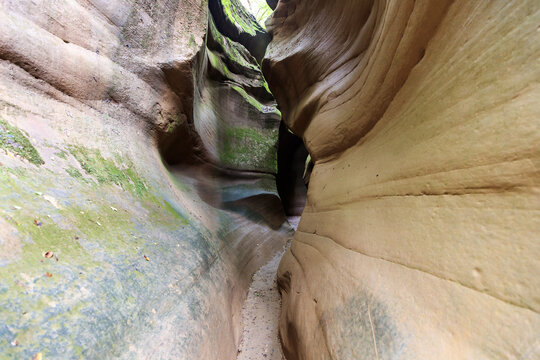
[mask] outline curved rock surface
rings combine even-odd
[[[241,308],[252,273],[281,249],[289,237],[290,228],[286,223],[275,186],[277,132],[280,117],[255,60],[244,47],[229,40],[215,29],[205,1],[104,0],[45,1],[9,0],[0,2],[0,358],[23,358],[102,359],[114,358],[235,359],[241,332]],[[238,134],[250,136],[248,144],[240,143]]]
[[[284,307],[281,317],[281,335],[287,359],[532,359],[540,357],[540,296],[539,187],[540,133],[538,125],[539,104],[540,8],[537,1],[382,1],[315,1],[281,0],[267,26],[273,38],[262,66],[288,126],[303,139],[315,163],[310,182],[306,207],[290,250],[285,254],[278,272]]]

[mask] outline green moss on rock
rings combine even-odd
[[[2,118],[0,116],[0,148],[1,148],[18,156],[27,160],[31,163],[38,166],[39,166],[45,163],[37,151],[26,136],[16,127],[11,125]]]
[[[281,117],[281,112],[274,106],[269,106],[261,104],[259,101],[252,96],[247,93],[242,87],[234,85],[231,85],[232,90],[233,89],[241,95],[245,100],[259,111],[263,113],[273,113]]]
[[[227,67],[221,60],[221,59],[210,50],[207,51],[208,58],[212,67],[217,70],[224,76],[231,79],[231,75],[228,68]]]
[[[72,177],[78,179],[83,177],[83,176],[78,169],[75,168],[70,166],[66,169],[65,169],[68,174]]]
[[[99,151],[93,150],[78,146],[70,146],[69,149],[71,153],[80,164],[83,170],[89,175],[95,178],[99,184],[115,184],[122,187],[125,190],[130,190],[139,196],[144,194],[147,190],[146,184],[139,178],[135,171],[132,162],[124,161],[120,169],[114,161],[104,158]],[[117,160],[121,160],[119,157]]]
[[[235,168],[255,168],[273,173],[277,173],[277,153],[276,148],[278,129],[262,129],[243,127],[233,127],[225,129],[225,134],[220,155],[220,160],[225,166]]]
[[[107,336],[110,331],[122,332],[129,314],[146,305],[138,293],[150,291],[163,292],[162,288],[156,286],[164,275],[156,273],[161,269],[153,265],[172,260],[168,253],[176,245],[179,232],[188,222],[179,209],[158,194],[151,186],[142,198],[103,183],[92,185],[67,176],[62,177],[44,168],[16,168],[0,167],[0,214],[3,222],[13,228],[15,242],[20,251],[11,254],[12,260],[0,266],[0,319],[0,348],[10,350],[0,358],[31,358],[39,350],[48,358],[73,358],[73,351],[79,355],[84,348],[84,358],[99,358],[99,351],[92,348],[94,334],[99,333],[100,346],[110,352],[118,345],[118,353],[124,351],[125,344]],[[16,347],[9,344],[16,339],[21,345]],[[53,257],[44,257],[45,252],[53,252]],[[188,228],[187,233],[194,231]]]
[[[62,150],[54,154],[59,158],[64,159],[67,159],[68,153],[66,151]]]
[[[242,31],[254,36],[256,33],[256,31],[263,31],[262,27],[257,23],[255,18],[250,14],[238,0],[221,0],[225,14],[230,20],[233,23]]]
[[[217,28],[214,21],[212,17],[210,17],[209,22],[209,29],[210,35],[215,42],[217,43],[228,59],[238,64],[239,66],[247,68],[257,72],[261,72],[260,69],[255,60],[244,46],[222,35]]]

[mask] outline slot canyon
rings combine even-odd
[[[353,360],[360,359],[540,359],[540,1],[529,0],[0,0],[0,359],[24,359]]]

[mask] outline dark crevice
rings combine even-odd
[[[307,190],[307,185],[304,180],[304,176],[308,154],[302,139],[290,132],[282,121],[280,127],[278,145],[278,172],[276,180],[278,192],[281,197],[284,209],[287,216],[297,216],[301,215],[305,205]]]
[[[269,7],[273,10],[275,10],[279,1],[280,0],[266,0],[267,3]]]

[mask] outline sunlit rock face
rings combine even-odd
[[[537,1],[280,1],[268,28],[273,38],[262,67],[289,127],[302,137],[315,163],[309,186],[307,204],[291,248],[282,261],[278,272],[284,307],[281,318],[281,336],[288,359],[531,359],[539,357],[540,305],[539,179],[540,133],[538,125],[539,99],[540,11]]]
[[[209,0],[209,9],[217,24],[217,26],[221,33],[234,41],[244,44],[248,51],[260,62],[264,56],[267,45],[270,39],[268,34],[249,12],[248,10],[243,7],[240,0]]]
[[[239,310],[252,273],[286,243],[288,235],[274,181],[279,114],[254,58],[242,45],[230,41],[216,30],[205,1],[131,1],[119,0],[61,1],[0,1],[0,358],[31,358],[41,353],[43,358],[212,359],[235,359],[240,332]],[[250,135],[248,150],[238,139]]]

